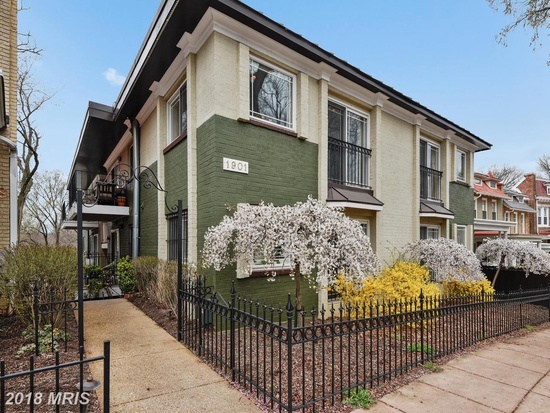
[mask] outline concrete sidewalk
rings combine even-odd
[[[544,329],[521,337],[509,339],[505,342],[493,344],[447,363],[441,372],[428,374],[390,394],[385,396],[369,409],[367,413],[437,413],[492,412],[537,413],[550,412],[550,329]],[[367,412],[359,408],[354,413]]]
[[[111,340],[111,412],[152,412],[228,412],[256,413],[260,411],[253,403],[229,384],[135,306],[124,299],[85,302],[85,348],[87,357],[103,355],[103,340]],[[100,362],[90,364],[94,378],[102,380],[104,368]],[[102,401],[102,386],[97,394]]]

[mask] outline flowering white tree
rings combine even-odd
[[[511,267],[523,270],[527,276],[531,273],[539,274],[547,276],[550,272],[550,254],[543,251],[533,244],[528,242],[524,242],[502,238],[484,240],[486,241],[476,249],[476,256],[482,261],[489,261],[498,262],[497,270],[492,283],[493,287],[502,268],[503,267]]]
[[[249,273],[255,256],[262,256],[268,267],[276,269],[278,257],[284,256],[296,283],[297,310],[302,309],[300,275],[305,277],[311,285],[325,287],[330,285],[338,275],[344,273],[353,280],[358,281],[378,271],[378,259],[371,248],[369,239],[363,231],[359,223],[345,216],[341,209],[328,207],[319,201],[309,197],[307,201],[290,206],[277,207],[272,204],[253,206],[247,204],[238,206],[232,216],[225,216],[219,225],[209,228],[206,233],[202,253],[203,265],[219,271],[225,266],[240,261]]]
[[[451,239],[443,238],[437,239],[424,239],[407,245],[406,250],[412,260],[425,263],[433,272],[437,282],[441,282],[453,280],[462,281],[473,281],[475,282],[484,280],[484,275],[481,270],[481,264],[475,254],[462,245]]]

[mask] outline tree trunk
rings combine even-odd
[[[502,255],[496,272],[491,284],[494,289],[496,282],[496,281],[499,274],[504,263],[505,257],[506,256]]]

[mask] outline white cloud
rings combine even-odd
[[[105,78],[111,85],[116,86],[122,86],[125,80],[125,76],[122,75],[118,73],[116,69],[112,68],[110,68],[106,70],[103,74]]]

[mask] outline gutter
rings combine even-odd
[[[1,135],[0,136],[0,143],[5,143],[10,149],[10,159],[9,161],[10,177],[9,191],[10,195],[10,209],[9,213],[10,219],[10,245],[15,245],[18,241],[18,233],[17,210],[17,183],[18,179],[17,160],[17,145],[7,138]]]
[[[133,118],[131,121],[131,130],[133,138],[133,154],[134,164],[132,164],[134,176],[134,184],[133,199],[132,203],[133,207],[133,217],[132,240],[132,258],[135,258],[139,256],[139,243],[140,235],[139,231],[140,215],[140,182],[138,178],[140,173],[139,169],[140,161],[140,125],[137,119]]]

